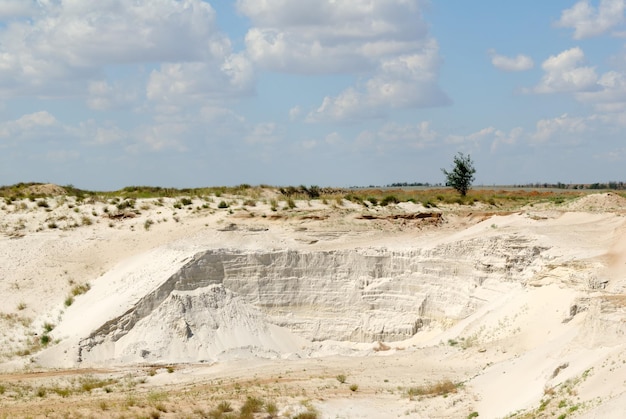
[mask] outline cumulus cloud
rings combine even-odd
[[[438,44],[428,33],[428,28],[422,17],[422,2],[417,0],[382,0],[374,2],[367,0],[303,0],[296,3],[283,0],[238,0],[237,5],[240,12],[251,19],[253,26],[246,35],[246,50],[251,60],[263,68],[275,71],[299,74],[361,74],[359,82],[336,95],[325,97],[319,107],[308,114],[306,120],[310,122],[329,121],[342,121],[383,116],[387,108],[406,108],[447,104],[449,100],[437,85],[440,61]]]
[[[282,0],[237,0],[238,10],[251,19],[253,26],[246,35],[247,50],[254,61],[270,70],[307,74],[361,71],[376,68],[381,58],[406,54],[415,50],[415,43],[427,37],[427,27],[421,16],[418,0],[381,0],[374,2],[367,0],[302,0],[297,2]]]
[[[24,133],[30,132],[39,128],[46,128],[57,124],[57,121],[55,117],[46,111],[40,111],[33,113],[24,115],[16,120],[3,122],[0,126],[0,137],[19,136]]]
[[[430,40],[429,47],[418,53],[400,56],[382,60],[376,72],[360,86],[350,87],[334,97],[326,96],[321,105],[307,116],[307,122],[336,121],[346,121],[385,116],[386,110],[392,108],[408,108],[438,106],[446,105],[451,101],[437,85],[439,63],[438,46],[435,40]]]
[[[254,72],[249,62],[242,55],[234,54],[224,58],[222,66],[217,66],[212,63],[203,62],[165,63],[161,65],[159,70],[152,71],[147,84],[146,93],[148,99],[161,103],[178,104],[188,104],[194,101],[221,100],[228,97],[236,96],[250,93],[254,86]]]
[[[626,110],[626,76],[622,73],[614,71],[609,71],[601,76],[597,82],[597,90],[585,92],[580,92],[576,94],[576,99],[585,103],[592,104],[598,111],[605,112],[622,112]]]
[[[525,55],[519,54],[515,57],[509,57],[497,54],[494,49],[488,51],[491,58],[492,65],[498,69],[511,72],[516,71],[525,71],[534,68],[534,61],[529,57]]]
[[[0,14],[26,15],[27,19],[14,19],[0,29],[0,90],[7,96],[28,95],[47,96],[88,95],[87,102],[92,109],[107,109],[133,98],[113,92],[115,85],[102,80],[107,69],[122,66],[163,63],[162,67],[154,71],[148,93],[152,99],[164,99],[164,95],[186,94],[185,88],[222,96],[250,90],[251,66],[245,55],[234,53],[229,39],[218,30],[214,11],[207,2],[200,0],[137,0],[133,1],[105,0],[94,2],[90,0],[19,2],[5,0],[0,5]],[[158,92],[159,72],[164,83],[181,83],[176,76],[195,77],[185,86],[174,85],[169,92]],[[207,86],[205,80],[213,76],[217,81],[211,86]]]
[[[542,67],[544,74],[540,82],[532,91],[537,93],[583,92],[597,89],[598,76],[596,73],[595,68],[581,65],[584,61],[584,52],[578,47],[574,47],[555,56],[551,56],[547,60],[543,62]]]
[[[574,29],[573,39],[583,39],[600,35],[621,24],[624,22],[624,18],[625,0],[601,0],[597,8],[593,7],[588,0],[581,0],[572,7],[563,11],[560,19],[556,24],[557,26]]]
[[[388,123],[376,131],[363,131],[357,136],[356,143],[358,147],[374,147],[380,150],[392,147],[404,147],[406,146],[420,149],[436,145],[440,135],[434,130],[433,130],[429,121],[423,121],[417,124],[410,124]]]
[[[557,141],[564,143],[574,143],[578,140],[578,136],[582,133],[588,130],[588,125],[586,119],[581,117],[571,117],[566,114],[564,114],[559,117],[539,120],[536,124],[536,131],[529,136],[532,143],[544,143]]]
[[[88,86],[88,91],[87,104],[90,109],[101,111],[120,108],[127,106],[135,102],[138,98],[139,94],[133,87],[116,83],[110,83],[104,80],[90,82]]]
[[[280,127],[276,124],[272,122],[264,122],[256,125],[252,130],[246,137],[246,142],[250,144],[267,144],[274,143],[278,141],[282,138],[282,131]]]

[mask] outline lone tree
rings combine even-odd
[[[474,180],[475,169],[469,154],[466,156],[459,152],[454,158],[454,168],[449,172],[443,168],[442,170],[446,177],[446,186],[451,186],[461,194],[461,196],[465,196],[470,188],[471,185]]]

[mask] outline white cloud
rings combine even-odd
[[[39,134],[43,134],[50,130],[50,128],[58,124],[56,118],[46,111],[41,111],[22,116],[14,121],[7,121],[0,123],[0,138],[4,138],[13,140],[28,139],[35,138]]]
[[[267,122],[265,123],[261,123],[256,125],[252,130],[246,137],[246,142],[250,144],[269,144],[277,142],[282,138],[282,129],[272,122]]]
[[[580,134],[588,130],[588,126],[585,118],[579,117],[571,117],[566,114],[564,114],[559,117],[539,120],[536,124],[536,131],[529,136],[532,143],[544,143],[557,141],[563,143],[576,143]]]
[[[146,90],[147,98],[162,104],[181,105],[193,102],[220,101],[226,98],[252,93],[254,83],[254,72],[248,60],[239,54],[232,54],[224,58],[224,64],[219,67],[211,63],[201,62],[173,63],[162,64],[159,70],[154,70],[150,75]]]
[[[5,20],[14,18],[25,17],[31,15],[37,11],[37,5],[35,0],[0,0],[0,20]]]
[[[251,19],[253,26],[246,35],[247,55],[259,66],[274,71],[301,74],[357,74],[361,76],[359,82],[334,96],[325,97],[320,106],[305,117],[308,122],[353,120],[383,116],[387,108],[404,108],[438,106],[450,102],[437,85],[440,61],[438,44],[428,33],[428,28],[422,17],[423,2],[416,0],[305,0],[294,2],[283,0],[237,0],[238,10]]]
[[[289,116],[290,120],[294,121],[295,120],[299,117],[302,111],[302,110],[300,106],[295,106],[289,110]]]
[[[578,47],[574,47],[555,56],[551,56],[541,65],[544,71],[544,75],[539,83],[532,91],[536,93],[546,93],[577,92],[593,90],[597,88],[598,77],[593,67],[582,66],[581,63],[584,62],[584,52]]]
[[[308,122],[359,120],[384,116],[388,108],[408,108],[438,106],[449,104],[449,99],[440,89],[437,84],[439,64],[438,45],[434,40],[430,40],[427,47],[419,53],[394,57],[382,60],[376,72],[361,86],[348,88],[335,97],[325,97],[321,105],[315,110],[309,113],[307,117]]]
[[[626,110],[626,75],[613,71],[609,71],[599,78],[597,83],[598,89],[594,91],[584,92],[580,92],[576,94],[576,99],[582,102],[593,104],[596,110],[603,112],[620,112]]]
[[[436,145],[440,137],[438,133],[431,128],[430,122],[423,121],[415,125],[408,124],[388,123],[383,126],[377,131],[364,131],[359,134],[356,141],[357,145],[363,147],[375,147],[380,150],[389,147],[404,147],[406,146],[420,149]]]
[[[335,132],[332,132],[325,137],[325,142],[328,144],[332,145],[336,145],[342,142],[343,141],[342,137],[339,133]]]
[[[381,58],[406,54],[415,51],[417,43],[427,37],[427,26],[421,16],[420,2],[416,0],[381,0],[374,2],[370,0],[301,0],[297,2],[282,0],[237,0],[237,6],[240,12],[250,18],[254,26],[246,34],[247,49],[253,60],[263,67],[271,70],[305,74],[365,71],[376,68]]]
[[[117,83],[111,84],[104,80],[99,81],[94,81],[89,83],[88,88],[87,104],[90,109],[102,111],[112,109],[121,108],[133,103],[138,99],[138,93],[133,87],[126,85],[122,85]]]
[[[534,61],[529,57],[525,55],[519,54],[515,57],[512,58],[497,54],[495,50],[490,50],[489,54],[491,58],[492,65],[497,68],[504,71],[525,71],[534,68]]]
[[[230,40],[219,31],[215,19],[215,12],[207,2],[200,0],[100,0],[96,2],[88,0],[21,2],[19,9],[16,2],[4,0],[0,5],[0,13],[29,17],[12,21],[0,29],[0,90],[6,96],[29,95],[50,96],[85,95],[88,105],[93,109],[108,109],[139,98],[119,91],[115,83],[102,79],[106,69],[127,66],[162,63],[161,68],[152,73],[148,93],[152,98],[188,94],[195,88],[194,95],[206,94],[221,97],[250,91],[253,79],[252,68],[245,55],[233,53]],[[216,81],[212,84],[206,81],[211,78]],[[162,75],[159,87],[158,73]]]
[[[624,22],[624,14],[625,4],[624,0],[601,0],[597,9],[592,6],[588,0],[581,0],[572,7],[563,11],[560,20],[555,24],[560,27],[573,28],[574,32],[573,39],[582,39],[600,35],[621,24]]]

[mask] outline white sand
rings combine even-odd
[[[324,417],[361,418],[398,417],[465,417],[474,410],[483,418],[505,417],[513,412],[538,409],[547,387],[557,392],[543,414],[588,417],[626,417],[626,299],[602,300],[603,295],[622,296],[626,287],[626,228],[623,199],[610,193],[586,197],[563,208],[530,209],[513,215],[484,217],[456,215],[444,208],[445,224],[435,227],[404,220],[360,220],[362,208],[351,203],[335,209],[318,201],[300,202],[294,211],[279,210],[279,220],[265,203],[243,210],[239,202],[232,211],[212,209],[192,210],[204,203],[197,199],[191,207],[173,208],[174,199],[138,201],[140,216],[110,221],[100,203],[78,205],[69,198],[48,199],[50,212],[26,200],[4,206],[0,213],[0,290],[4,299],[0,311],[33,320],[25,325],[4,317],[0,324],[3,371],[14,372],[26,367],[63,368],[116,365],[120,368],[142,362],[187,364],[185,371],[155,381],[155,385],[203,381],[223,377],[270,377],[283,368],[332,376],[345,370],[359,386],[359,392],[337,391],[313,402]],[[79,344],[108,322],[131,312],[198,253],[214,248],[256,252],[284,249],[325,252],[361,249],[384,249],[391,252],[420,252],[425,272],[439,272],[446,288],[423,288],[441,307],[430,306],[432,322],[407,341],[387,342],[388,350],[375,352],[376,342],[309,342],[296,332],[274,325],[264,313],[233,294],[220,294],[218,300],[207,288],[167,294],[124,334],[111,334],[84,359],[77,357]],[[446,379],[465,384],[456,395],[411,401],[397,390]],[[12,357],[35,332],[40,337],[46,322],[56,325],[50,334],[56,342],[35,356]],[[425,211],[420,205],[406,204],[377,210],[377,214]],[[88,293],[76,296],[70,307],[63,305],[75,284],[90,284]],[[562,398],[577,409],[570,411],[557,405]],[[454,301],[466,298],[468,305],[452,309]],[[139,348],[150,348],[150,355],[138,356]],[[91,225],[81,225],[83,216],[91,219]],[[570,311],[574,304],[581,308],[572,317]],[[576,392],[564,392],[569,384]],[[146,220],[155,222],[146,229]]]

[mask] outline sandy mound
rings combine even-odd
[[[55,196],[66,195],[67,191],[63,187],[53,184],[42,184],[38,185],[33,185],[28,187],[23,190],[26,195],[38,195]]]
[[[612,192],[606,192],[608,193],[593,194],[582,197],[566,205],[565,208],[575,211],[617,211],[626,210],[626,199]]]

